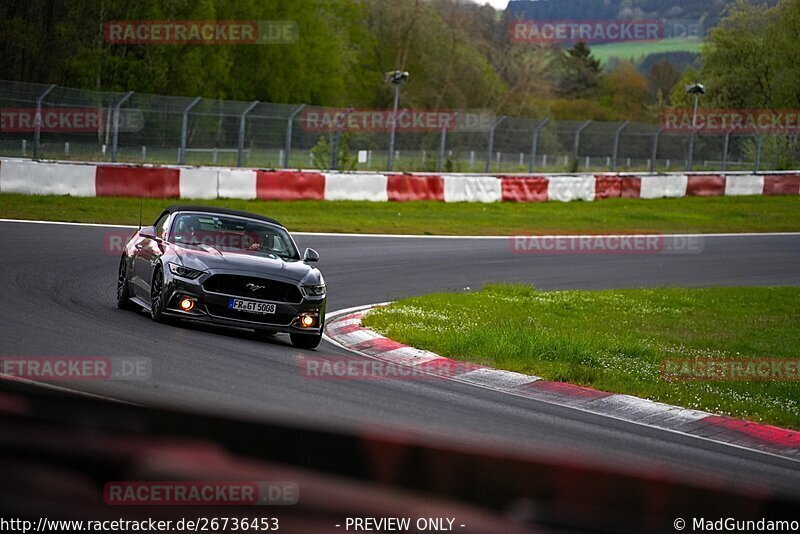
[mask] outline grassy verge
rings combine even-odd
[[[452,358],[535,375],[552,380],[569,382],[612,392],[625,393],[682,406],[750,419],[800,429],[800,381],[668,381],[661,377],[661,364],[669,359],[720,358],[777,358],[800,361],[800,287],[754,288],[669,289],[539,292],[526,285],[491,285],[479,293],[437,294],[403,300],[367,315],[366,324],[393,339]]]
[[[697,197],[658,200],[614,199],[595,202],[497,203],[493,204],[425,202],[390,203],[310,201],[274,202],[239,200],[202,200],[195,203],[240,209],[272,216],[294,231],[461,235],[507,235],[517,233],[555,233],[560,234],[634,232],[692,233],[800,231],[800,196],[770,197],[753,196],[749,197]],[[140,200],[133,198],[88,198],[0,194],[0,217],[99,223],[137,224]],[[164,207],[176,201],[147,198],[143,204],[144,221],[153,221]],[[192,200],[180,200],[188,204]]]

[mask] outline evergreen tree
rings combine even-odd
[[[583,42],[578,42],[574,47],[565,51],[558,59],[555,66],[557,91],[563,96],[581,98],[590,97],[596,95],[601,73],[601,63],[593,56],[589,47]]]

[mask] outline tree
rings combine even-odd
[[[775,7],[767,9],[751,5],[743,0],[738,0],[718,27],[712,30],[703,51],[702,80],[709,89],[709,101],[717,106],[741,109],[754,108],[797,108],[800,104],[800,51],[800,3],[795,0],[781,0]]]
[[[600,86],[604,103],[616,111],[623,117],[629,120],[642,119],[644,118],[651,95],[650,83],[643,75],[639,73],[634,65],[629,62],[622,62],[618,68],[602,78]]]
[[[335,156],[337,163],[337,170],[342,171],[354,171],[357,167],[358,161],[357,156],[352,155],[349,148],[350,136],[348,132],[340,133],[339,134],[331,130],[328,134],[321,136],[316,144],[311,150],[312,161],[316,169],[325,171],[331,169],[331,159],[333,156],[333,146],[337,145],[338,150]],[[333,139],[335,135],[339,135],[338,142]]]
[[[565,51],[556,61],[555,67],[557,79],[556,84],[558,93],[565,96],[582,98],[596,95],[598,89],[601,67],[600,61],[593,56],[589,47],[582,40],[572,48]]]
[[[412,79],[403,87],[403,106],[440,108],[495,107],[506,86],[489,60],[491,45],[487,35],[491,36],[494,26],[493,18],[486,19],[483,9],[471,4],[463,5],[452,0],[440,0],[433,3],[427,0],[366,0],[366,24],[374,38],[372,54],[365,58],[368,71],[363,74],[375,76],[380,81],[384,72],[397,69],[410,71]],[[383,84],[377,88],[374,101],[377,106],[386,108],[391,105],[393,92],[390,84]]]
[[[672,90],[678,82],[681,76],[681,72],[669,61],[663,60],[652,65],[649,70],[649,78],[654,96],[658,102],[668,105],[670,103],[669,96]]]
[[[766,9],[739,0],[731,8],[718,27],[712,30],[703,50],[704,61],[700,78],[707,87],[708,93],[704,98],[706,107],[737,110],[760,109],[797,109],[800,103],[800,3],[795,0],[782,0],[774,7]],[[796,135],[783,136],[775,134],[763,136],[762,159],[771,161],[780,168],[793,166],[800,149]],[[673,104],[677,107],[688,107],[690,100],[683,92],[682,82],[673,91]],[[756,151],[757,141],[751,137],[744,145],[744,152],[752,159]],[[686,74],[682,81],[692,83],[691,74]]]
[[[363,59],[370,47],[372,36],[364,23],[363,3],[353,0],[273,0],[269,2],[254,0],[176,0],[168,3],[158,0],[9,0],[0,4],[0,78],[74,86],[88,89],[126,91],[213,98],[338,105],[367,101],[380,83],[380,77],[363,74]],[[103,23],[118,20],[165,21],[188,20],[295,21],[301,38],[290,44],[195,45],[189,44],[149,45],[124,45],[105,42],[102,33]]]

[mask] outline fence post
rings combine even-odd
[[[587,120],[579,126],[576,132],[575,140],[574,145],[574,157],[576,161],[579,156],[580,136],[581,132],[593,121]]]
[[[242,113],[240,117],[239,135],[238,144],[237,167],[242,167],[243,163],[243,156],[245,140],[246,126],[246,115],[259,104],[259,101],[253,101]]]
[[[54,84],[48,87],[36,100],[36,109],[34,121],[34,136],[33,159],[38,159],[40,148],[41,126],[42,119],[41,116],[42,100],[57,86]]]
[[[539,135],[540,130],[544,127],[550,122],[550,118],[546,118],[534,129],[532,137],[531,149],[531,153],[529,165],[529,173],[533,173],[535,169],[535,161],[537,152]]]
[[[338,160],[341,131],[337,129],[333,135],[333,141],[331,145],[331,155],[330,170],[334,171],[338,170]]]
[[[180,147],[178,164],[183,165],[185,164],[186,150],[188,131],[188,114],[191,109],[203,99],[201,97],[197,97],[185,108],[182,114],[181,143]]]
[[[723,172],[726,171],[728,151],[729,147],[729,142],[731,133],[729,131],[725,133],[723,151],[722,159],[722,163],[721,167]]]
[[[611,167],[612,172],[617,172],[617,165],[619,142],[620,136],[623,130],[629,125],[629,121],[626,121],[616,130],[613,145],[612,168]]]
[[[290,115],[287,122],[287,126],[284,153],[284,159],[281,166],[285,169],[289,167],[290,153],[292,144],[293,122],[294,119],[299,112],[306,107],[306,104],[300,104]]]
[[[760,168],[761,158],[761,154],[763,138],[763,134],[759,133],[757,140],[757,148],[755,162],[755,167],[754,172],[759,172]]]
[[[651,159],[649,169],[649,173],[651,174],[655,172],[655,165],[657,154],[659,139],[662,132],[661,127],[654,133],[654,139],[652,148]]]
[[[444,155],[446,148],[447,126],[446,124],[442,129],[440,137],[440,143],[438,159],[437,164],[437,172],[441,172],[443,167]],[[458,115],[457,111],[453,116],[454,123],[457,119]]]
[[[508,117],[503,116],[495,121],[489,132],[488,147],[485,165],[485,173],[489,173],[490,171],[491,162],[494,143],[494,137],[495,129]]]
[[[128,100],[134,93],[132,90],[123,96],[115,105],[112,144],[111,162],[117,162],[118,141],[119,133],[120,112],[122,104]]]

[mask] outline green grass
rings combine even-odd
[[[457,359],[613,392],[624,393],[691,408],[750,419],[786,427],[800,428],[800,383],[795,381],[706,382],[666,381],[661,376],[661,363],[667,359],[748,357],[800,359],[800,288],[784,287],[763,288],[659,289],[591,291],[538,291],[522,285],[491,285],[476,293],[438,294],[406,299],[370,313],[364,323],[395,340]]]
[[[593,55],[598,59],[605,64],[614,56],[622,60],[637,60],[650,54],[672,52],[688,52],[701,53],[703,43],[699,38],[688,38],[679,38],[665,39],[657,41],[637,42],[623,42],[602,44],[591,47]]]
[[[426,202],[380,203],[349,201],[310,201],[276,202],[237,200],[182,200],[146,199],[143,203],[143,221],[152,222],[164,207],[173,202],[191,203],[240,209],[268,215],[278,219],[293,231],[461,235],[495,235],[556,233],[561,234],[629,232],[695,233],[800,231],[800,196],[770,197],[753,196],[749,197],[697,197],[653,200],[613,199],[594,202],[496,203],[491,204]],[[0,194],[0,217],[5,218],[101,223],[137,224],[140,200],[133,198],[89,198]]]

